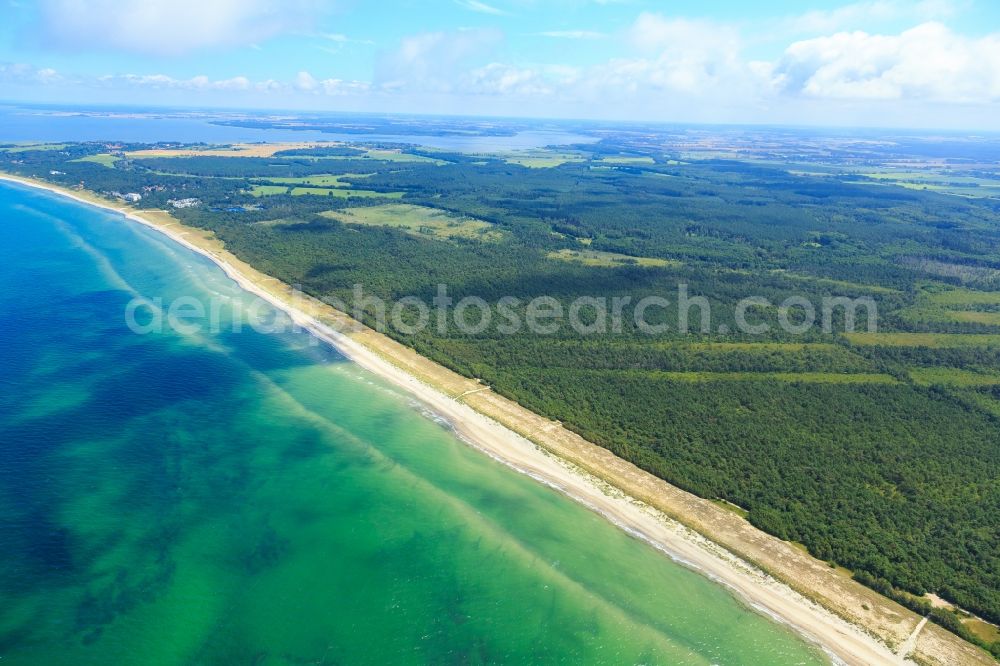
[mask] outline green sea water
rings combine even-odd
[[[23,187],[0,185],[0,664],[30,664],[814,664],[827,659],[788,630],[740,604],[727,590],[664,556],[573,501],[473,450],[412,400],[301,332],[234,332],[232,306],[254,301],[207,260],[122,217]],[[221,327],[136,335],[125,325],[125,306],[138,295],[166,306],[184,296],[223,304]]]

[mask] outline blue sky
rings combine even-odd
[[[382,0],[378,2],[297,0],[0,0],[4,5],[0,31],[0,100],[44,102],[201,106],[347,111],[383,111],[700,122],[774,123],[1000,129],[1000,3],[989,0],[863,0],[856,2],[573,0]]]

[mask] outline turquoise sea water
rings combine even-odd
[[[822,664],[824,657],[789,631],[740,605],[725,589],[673,562],[572,501],[474,451],[396,390],[301,333],[263,334],[248,329],[134,334],[125,326],[124,307],[136,294],[169,302],[186,295],[230,304],[252,301],[208,261],[119,216],[20,186],[0,187],[0,664],[530,664]]]

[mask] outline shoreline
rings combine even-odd
[[[799,585],[785,583],[792,575],[773,575],[774,564],[753,549],[793,560],[808,556],[744,523],[737,534],[729,534],[739,517],[719,507],[703,508],[707,503],[637,469],[596,446],[468,379],[460,377],[310,297],[289,299],[290,287],[257,271],[227,252],[210,233],[184,226],[167,212],[139,211],[104,201],[89,192],[74,191],[39,181],[0,174],[0,180],[15,182],[107,210],[162,233],[171,240],[211,260],[237,285],[285,313],[291,320],[363,368],[392,383],[445,420],[464,442],[515,470],[553,488],[599,514],[634,537],[642,539],[673,560],[721,584],[752,609],[786,625],[808,642],[820,647],[834,662],[850,664],[902,664],[909,653],[922,663],[995,663],[973,646],[933,625],[921,623],[921,618],[871,591],[867,594],[851,589],[857,597],[877,605],[878,622],[870,623],[829,601],[830,589],[814,592],[807,580]],[[683,504],[652,496],[646,490],[677,495],[714,519],[705,526],[699,515],[685,521],[678,513]],[[352,326],[352,332],[337,331],[337,324]],[[893,653],[895,645],[903,646],[904,656]],[[816,567],[827,566],[810,558]],[[848,580],[860,590],[868,589]]]

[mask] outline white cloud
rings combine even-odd
[[[332,78],[318,79],[306,71],[300,71],[293,80],[286,82],[269,79],[255,82],[242,75],[226,79],[213,80],[203,75],[181,79],[162,74],[140,75],[133,74],[101,76],[97,81],[107,86],[123,86],[140,87],[165,90],[247,92],[252,93],[273,93],[288,94],[295,93],[332,96],[363,93],[369,90],[371,85],[366,82],[348,81]]]
[[[928,22],[897,34],[880,35],[863,32],[842,32],[792,43],[774,61],[750,61],[744,56],[739,32],[735,28],[710,22],[676,19],[643,13],[624,34],[636,53],[589,67],[504,62],[494,56],[504,37],[499,31],[476,29],[417,34],[405,38],[379,61],[374,82],[322,78],[302,69],[290,81],[251,81],[242,76],[214,81],[202,76],[179,80],[162,74],[106,77],[112,84],[192,90],[216,90],[293,93],[308,95],[344,95],[412,93],[456,96],[497,96],[564,104],[595,103],[605,100],[653,109],[659,105],[742,108],[773,108],[798,100],[842,100],[861,104],[878,100],[984,105],[1000,101],[1000,34],[974,38],[963,36],[936,22]],[[0,71],[5,79],[58,80],[56,72],[10,65]]]
[[[728,89],[741,88],[748,69],[740,56],[742,45],[738,31],[733,27],[704,20],[668,18],[656,14],[642,13],[627,31],[628,42],[640,53],[642,57],[617,59],[594,69],[594,76],[608,85],[614,85],[617,80],[628,90],[668,90],[710,95],[720,87]]]
[[[281,82],[271,79],[260,81],[253,84],[253,89],[263,93],[284,93],[288,91],[288,86]]]
[[[332,96],[337,95],[360,94],[368,92],[371,88],[369,82],[357,81],[347,81],[339,79],[329,78],[321,81],[322,90],[324,94]]]
[[[350,45],[358,45],[371,46],[376,45],[374,41],[366,39],[355,39],[339,33],[323,33],[316,36],[324,40],[323,44],[314,45],[316,49],[332,55],[337,55],[341,53],[342,49]]]
[[[644,11],[635,21],[627,32],[628,42],[642,52],[667,52],[681,56],[686,52],[696,52],[702,57],[713,50],[722,49],[728,53],[738,50],[740,46],[740,36],[735,27],[706,20],[675,18],[670,18]]]
[[[237,76],[232,78],[216,81],[215,85],[218,89],[238,91],[247,90],[251,88],[251,82],[246,76]]]
[[[43,83],[48,83],[57,81],[61,78],[57,72],[57,71],[51,68],[43,68],[37,71],[36,76],[39,81]]]
[[[508,13],[496,7],[477,0],[455,0],[456,4],[464,8],[475,12],[498,16],[506,15]]]
[[[47,45],[68,50],[117,50],[152,55],[168,56],[214,47],[253,45],[282,33],[307,29],[322,9],[322,3],[316,0],[157,0],[41,0],[39,4],[39,30]]]
[[[405,88],[443,92],[454,90],[465,76],[482,61],[504,38],[500,31],[488,29],[470,29],[451,32],[422,33],[402,39],[397,49],[383,56],[376,69],[376,80],[380,87],[388,89],[400,89]]]
[[[472,71],[467,86],[468,90],[473,93],[522,97],[529,96],[550,95],[553,91],[538,70],[531,68],[521,68],[499,63],[491,63],[485,66]]]
[[[693,95],[709,98],[715,95],[742,93],[755,94],[750,83],[766,81],[769,70],[762,70],[740,60],[741,41],[735,28],[711,22],[668,18],[656,14],[642,13],[624,34],[625,40],[637,53],[634,57],[614,59],[604,64],[585,68],[547,64],[517,64],[490,59],[479,64],[475,62],[491,55],[503,37],[496,31],[469,30],[446,33],[425,33],[404,38],[398,48],[383,59],[377,76],[378,88],[389,91],[407,90],[434,93],[539,97],[565,102],[569,100],[591,101],[628,96],[651,100],[666,93]],[[602,33],[582,31],[552,31],[535,34],[570,39],[588,39],[602,37]]]
[[[846,32],[797,42],[789,46],[774,68],[774,82],[783,92],[823,98],[870,100],[877,99],[900,100],[906,99],[969,103],[984,103],[1000,100],[1000,35],[995,34],[980,38],[971,38],[956,34],[940,23],[929,22],[895,35],[874,35],[863,32]]]
[[[66,81],[54,68],[40,68],[24,63],[0,63],[0,81],[22,84],[52,84]]]
[[[563,39],[602,39],[608,36],[603,33],[595,31],[579,30],[568,30],[566,31],[545,31],[533,34],[540,36]]]
[[[99,81],[107,85],[122,85],[160,89],[176,89],[198,91],[220,90],[231,91],[249,90],[256,87],[248,78],[241,76],[218,80],[213,80],[206,76],[200,75],[185,79],[179,79],[163,74],[151,74],[145,75],[125,74],[123,75],[108,75],[99,77]]]
[[[319,84],[317,80],[308,72],[304,71],[300,71],[296,77],[295,84],[298,89],[304,91],[311,91],[316,89]]]
[[[543,71],[537,74],[554,96],[595,100],[625,97],[650,104],[683,99],[701,106],[720,104],[735,108],[774,107],[797,100],[833,99],[861,103],[882,100],[977,105],[1000,103],[1000,33],[979,37],[964,36],[933,20],[896,34],[871,34],[864,32],[845,32],[794,42],[774,61],[751,61],[745,56],[740,32],[733,26],[702,20],[679,19],[643,12],[624,34],[637,53],[634,57],[617,58],[586,69],[574,78],[556,82]],[[898,4],[888,0],[847,5],[840,14],[823,16],[824,20],[844,21],[851,13],[866,11],[903,12]],[[928,13],[949,11],[949,2],[924,2],[905,11]]]
[[[579,66],[524,61],[504,57],[504,33],[490,28],[412,34],[378,56],[372,81],[355,81],[315,75],[324,59],[305,62],[282,79],[252,80],[244,76],[216,79],[200,76],[179,79],[163,74],[102,76],[100,83],[123,91],[131,86],[172,92],[173,98],[195,98],[193,92],[205,92],[203,99],[238,97],[261,101],[283,95],[309,106],[392,106],[447,110],[490,109],[500,112],[584,115],[591,110],[607,116],[730,121],[753,119],[779,122],[822,117],[827,121],[868,122],[874,112],[887,117],[908,112],[920,121],[944,108],[969,110],[967,117],[985,117],[1000,104],[1000,33],[970,38],[934,21],[915,22],[913,16],[948,13],[951,0],[927,0],[915,6],[896,0],[866,0],[825,12],[810,12],[794,18],[797,32],[768,37],[786,47],[770,60],[750,61],[743,36],[753,39],[749,26],[683,19],[648,12],[639,14],[631,25],[614,34],[577,30],[557,30],[527,34],[569,40],[620,39],[619,56],[595,65]],[[67,78],[45,68],[0,64],[0,79],[28,86],[59,81],[68,86],[95,85],[95,78]],[[304,32],[314,48],[338,49],[349,43],[369,43],[340,33]],[[909,30],[884,27],[867,32],[839,29],[867,16],[881,16],[892,25],[917,25]],[[264,0],[247,0],[248,6],[264,7]],[[185,49],[206,40],[192,36]],[[72,0],[42,0],[50,6]],[[243,16],[264,16],[249,8]],[[338,96],[336,104],[323,98]],[[95,0],[102,7],[111,0]]]
[[[319,80],[306,71],[300,71],[297,75],[293,85],[300,92],[317,94],[334,95],[340,95],[367,92],[371,86],[365,82],[353,81],[331,78]]]
[[[346,35],[338,33],[326,33],[319,36],[329,41],[339,44],[347,44],[351,43],[369,45],[375,45],[374,41],[366,39],[355,39],[351,38]]]
[[[946,19],[957,12],[953,0],[924,0],[917,2],[901,0],[864,0],[828,10],[811,10],[799,15],[786,18],[779,28],[793,34],[819,34],[858,29],[862,27],[882,24],[886,22],[903,20],[917,22]]]
[[[791,17],[784,21],[786,29],[795,33],[822,33],[857,27],[860,24],[896,18],[901,8],[899,3],[893,0],[871,0],[846,5],[830,10],[810,10],[800,15]]]

